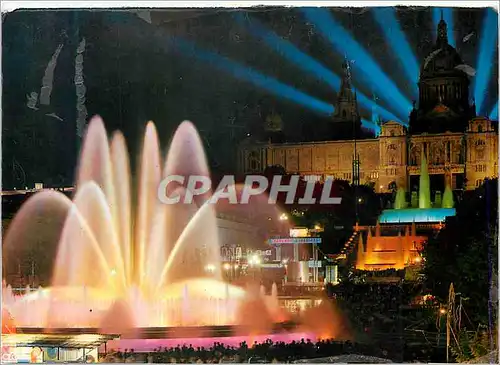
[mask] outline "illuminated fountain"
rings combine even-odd
[[[405,190],[403,187],[399,187],[397,190],[394,205],[394,209],[403,209],[407,207],[406,198],[405,194],[406,194]]]
[[[444,191],[444,192],[442,200],[442,207],[445,208],[449,209],[454,208],[454,202],[453,193],[449,185],[447,185]]]
[[[361,270],[379,270],[392,269],[401,270],[411,266],[418,266],[423,262],[419,252],[428,239],[426,232],[430,229],[434,231],[441,229],[443,221],[448,217],[456,214],[453,204],[453,197],[451,188],[447,185],[442,202],[440,194],[436,194],[434,205],[431,201],[430,181],[426,158],[422,155],[419,192],[413,191],[410,198],[410,207],[407,209],[406,193],[402,186],[398,187],[394,204],[394,209],[388,209],[383,211],[375,228],[374,235],[370,226],[367,235],[359,235],[356,262],[356,269]]]
[[[20,296],[13,296],[11,288],[3,284],[2,301],[19,327],[70,328],[101,328],[113,330],[141,327],[227,325],[239,324],[238,312],[241,304],[246,300],[246,290],[222,282],[220,252],[214,204],[205,203],[211,194],[196,196],[191,204],[162,204],[157,197],[159,184],[164,177],[173,175],[190,176],[195,175],[208,176],[209,173],[201,141],[192,123],[183,122],[174,135],[163,169],[156,129],[153,123],[148,123],[144,138],[136,200],[132,199],[132,187],[129,159],[124,137],[117,131],[109,144],[103,121],[97,117],[91,120],[84,141],[79,163],[76,190],[72,201],[57,191],[41,191],[27,201],[15,217],[5,238],[3,249],[5,262],[17,259],[13,254],[17,245],[25,245],[30,240],[57,240],[58,246],[51,286]],[[272,318],[277,310],[276,297],[264,296],[262,304]],[[174,186],[166,192],[183,196],[189,193],[182,185]]]
[[[394,204],[394,209],[390,209],[384,210],[379,218],[379,223],[388,223],[392,224],[405,223],[430,223],[443,222],[449,216],[453,216],[457,213],[454,208],[453,197],[452,191],[449,185],[446,185],[441,204],[439,194],[433,205],[431,201],[430,179],[426,157],[422,153],[418,195],[412,191],[410,203],[411,208],[407,208],[406,195],[405,191],[403,187],[399,187],[396,196]]]
[[[419,181],[419,209],[427,209],[431,208],[431,198],[430,183],[430,179],[428,171],[428,166],[426,158],[424,153],[422,153],[421,163],[421,167]]]

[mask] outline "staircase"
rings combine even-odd
[[[353,251],[356,246],[358,237],[361,232],[358,228],[357,226],[356,226],[354,231],[350,237],[348,239],[341,250],[339,255],[340,257],[338,258],[346,259],[348,255],[350,255]]]

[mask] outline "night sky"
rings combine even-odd
[[[335,103],[336,93],[330,85],[301,68],[297,59],[281,55],[278,46],[269,45],[264,38],[255,36],[238,21],[234,9],[155,11],[151,24],[139,18],[135,13],[91,11],[18,11],[5,15],[3,21],[3,183],[5,188],[28,185],[40,180],[53,185],[67,185],[72,183],[75,165],[77,142],[75,134],[76,98],[73,82],[75,53],[79,42],[85,36],[87,46],[84,54],[84,74],[86,90],[86,106],[90,115],[100,114],[104,118],[108,131],[122,129],[133,154],[138,154],[145,124],[148,120],[155,120],[164,149],[178,123],[187,119],[194,122],[202,135],[212,169],[218,172],[233,171],[235,164],[235,148],[241,140],[262,138],[265,117],[274,111],[282,116],[287,141],[299,141],[305,128],[314,128],[314,123],[329,117],[313,109],[281,97],[279,90],[273,93],[210,64],[206,60],[178,49],[175,40],[180,39],[202,49],[221,55],[268,76],[326,103]],[[338,51],[298,8],[255,8],[238,12],[246,20],[254,20],[336,74],[341,76],[341,65],[346,54]],[[332,16],[373,59],[384,73],[410,102],[414,99],[415,84],[410,80],[397,56],[399,47],[393,47],[376,21],[372,10],[368,9],[330,9]],[[453,22],[449,25],[454,43],[464,62],[477,70],[485,15],[485,9],[453,9]],[[396,15],[399,25],[419,66],[432,48],[435,37],[433,10],[429,8],[397,8]],[[34,91],[39,93],[46,65],[60,43],[64,43],[55,72],[51,106],[34,111],[27,107],[27,95]],[[495,37],[490,78],[486,84],[482,109],[489,112],[498,100],[498,49]],[[371,81],[357,73],[353,66],[353,83],[359,92],[371,97],[375,94],[382,107],[395,114],[397,108],[383,98],[373,85],[381,81],[375,76]],[[360,109],[363,118],[372,120],[371,111]],[[349,58],[355,67],[364,64],[365,60]],[[48,112],[57,114],[62,120],[47,117]]]

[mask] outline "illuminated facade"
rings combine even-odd
[[[419,252],[427,240],[427,236],[417,233],[416,224],[394,227],[390,227],[393,232],[386,232],[390,229],[377,225],[372,233],[373,227],[365,227],[366,233],[358,235],[357,253],[356,262],[356,269],[361,270],[378,270],[395,269],[399,270],[404,268],[409,265],[419,264],[421,260]]]
[[[441,20],[438,27],[438,35],[434,48],[422,64],[419,83],[419,104],[415,105],[409,116],[409,129],[394,121],[388,121],[381,125],[381,133],[377,138],[297,143],[265,143],[245,144],[241,146],[239,160],[240,172],[244,174],[261,173],[266,167],[282,165],[288,173],[303,175],[306,179],[325,179],[329,177],[355,182],[353,163],[355,149],[359,162],[359,184],[372,184],[377,192],[389,192],[396,186],[404,186],[407,191],[415,190],[420,172],[420,160],[423,152],[427,157],[433,190],[443,190],[448,183],[453,189],[473,190],[485,179],[498,176],[498,131],[495,124],[487,118],[475,116],[475,105],[469,103],[469,77],[458,53],[447,41],[445,21]],[[332,125],[341,129],[350,128],[352,136],[360,126],[356,96],[351,89],[349,75],[344,66],[344,80],[338,97],[335,114],[332,118]]]

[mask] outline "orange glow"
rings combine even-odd
[[[16,332],[15,322],[9,312],[4,308],[2,310],[2,334],[15,334]]]
[[[410,227],[407,226],[402,234],[395,236],[382,236],[380,233],[380,227],[375,228],[375,235],[369,233],[365,241],[360,234],[358,244],[358,252],[356,266],[357,270],[368,270],[403,269],[409,263],[417,263],[421,262],[422,258],[418,256],[418,251],[427,240],[426,236],[418,236],[411,232]],[[373,229],[368,227],[369,230]]]

